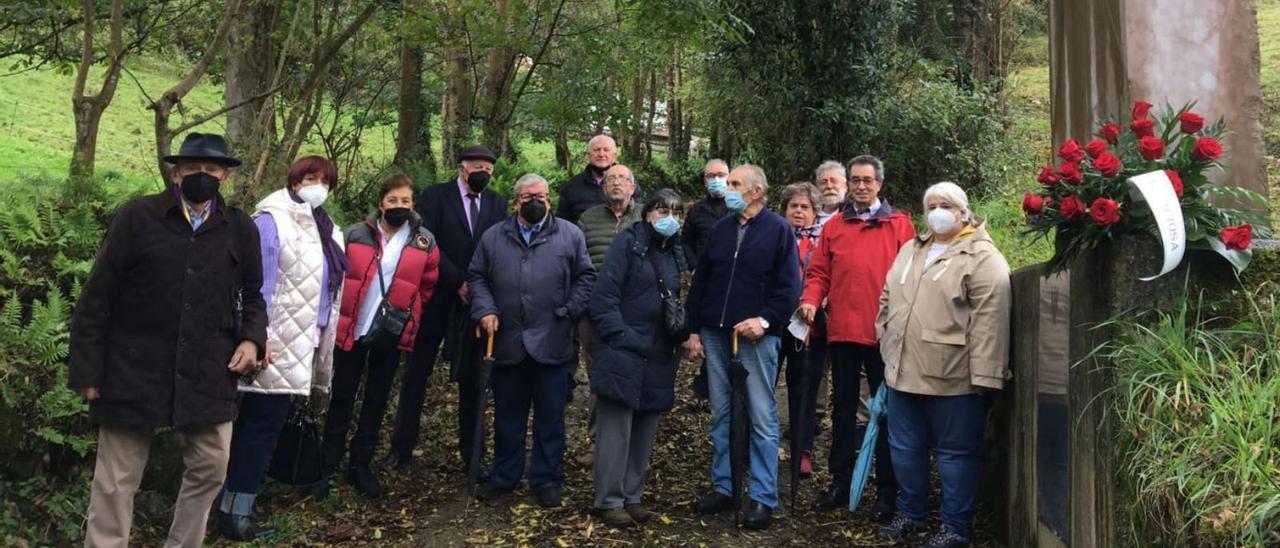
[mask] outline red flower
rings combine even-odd
[[[1179,174],[1177,171],[1165,169],[1164,172],[1169,179],[1172,187],[1177,197],[1181,198],[1184,192],[1183,183]]]
[[[1060,178],[1055,171],[1052,165],[1047,165],[1042,168],[1037,180],[1044,186],[1051,187],[1056,185],[1060,182]]]
[[[1147,119],[1136,119],[1131,123],[1130,127],[1134,134],[1140,138],[1143,137],[1150,137],[1154,136],[1154,122]]]
[[[1047,198],[1038,194],[1030,193],[1025,193],[1022,205],[1023,211],[1030,215],[1037,215],[1041,213],[1047,202]]]
[[[1180,128],[1183,133],[1193,134],[1201,130],[1204,125],[1204,118],[1196,113],[1188,111],[1179,116]]]
[[[1250,246],[1252,239],[1252,227],[1248,224],[1224,227],[1220,232],[1219,237],[1228,249],[1240,251],[1246,250]]]
[[[1113,144],[1117,143],[1119,135],[1122,130],[1121,125],[1111,122],[1105,124],[1100,128],[1099,133],[1106,141]]]
[[[1109,152],[1102,152],[1093,162],[1093,167],[1098,170],[1105,177],[1113,177],[1118,174],[1121,168],[1121,163],[1119,158],[1115,155]]]
[[[1085,150],[1089,157],[1094,159],[1098,158],[1100,154],[1107,151],[1108,147],[1108,141],[1101,139],[1094,139],[1085,146]]]
[[[1085,212],[1086,207],[1083,201],[1078,197],[1074,195],[1069,195],[1063,199],[1059,207],[1059,211],[1063,218],[1067,220],[1074,220],[1080,215]]]
[[[1143,158],[1150,161],[1164,157],[1164,142],[1158,137],[1151,136],[1139,138],[1138,145],[1139,151]]]
[[[1208,161],[1217,160],[1221,155],[1223,150],[1220,144],[1216,139],[1209,137],[1202,137],[1197,140],[1192,153],[1193,158],[1199,161]]]
[[[1083,179],[1083,175],[1079,168],[1079,164],[1069,162],[1062,164],[1059,169],[1059,174],[1061,181],[1073,184],[1079,184]]]
[[[1094,221],[1101,225],[1109,225],[1114,224],[1120,220],[1120,207],[1116,202],[1110,199],[1100,197],[1091,204],[1089,211]]]
[[[1152,104],[1142,101],[1135,101],[1132,110],[1132,118],[1135,120],[1144,119],[1148,116],[1148,111],[1152,108]]]
[[[1070,139],[1061,145],[1058,153],[1061,158],[1068,162],[1081,162],[1085,156],[1084,152],[1076,139]]]

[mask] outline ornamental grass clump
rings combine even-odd
[[[1265,300],[1250,298],[1250,314],[1230,326],[1220,320],[1204,321],[1185,303],[1174,313],[1158,313],[1156,318],[1120,319],[1108,323],[1119,335],[1099,349],[1097,354],[1114,366],[1116,384],[1110,399],[1117,415],[1118,473],[1134,496],[1130,517],[1132,542],[1176,546],[1274,546],[1280,544],[1280,304],[1275,296]]]

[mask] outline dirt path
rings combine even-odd
[[[568,411],[569,448],[565,466],[564,506],[548,511],[534,505],[526,488],[492,505],[473,502],[468,506],[461,495],[464,479],[452,448],[456,447],[454,386],[441,375],[447,366],[437,367],[424,420],[423,442],[412,467],[404,472],[379,471],[387,496],[377,502],[360,499],[344,481],[326,501],[311,501],[287,486],[269,482],[259,503],[279,532],[273,542],[261,545],[440,546],[483,545],[558,546],[755,546],[778,545],[875,546],[875,526],[862,515],[839,512],[820,514],[805,510],[829,481],[825,466],[829,433],[820,433],[813,477],[800,483],[799,515],[790,515],[785,505],[789,498],[788,461],[779,464],[781,498],[785,501],[768,530],[760,532],[737,531],[731,514],[706,517],[695,515],[692,503],[709,488],[708,470],[712,448],[705,429],[710,415],[692,404],[689,385],[697,366],[687,362],[682,366],[677,408],[663,417],[652,458],[645,503],[657,515],[648,525],[628,530],[614,530],[588,516],[592,498],[591,467],[579,463],[577,457],[587,450],[585,393],[580,391]],[[980,524],[975,546],[996,546],[991,534]],[[388,416],[384,430],[382,456],[393,417]],[[784,428],[786,404],[778,406]],[[779,401],[785,402],[785,387],[779,387]]]

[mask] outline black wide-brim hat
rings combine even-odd
[[[182,162],[201,161],[213,162],[229,167],[236,167],[241,165],[241,161],[229,155],[227,143],[221,135],[191,132],[187,135],[181,145],[177,154],[163,156],[164,161],[174,164]]]

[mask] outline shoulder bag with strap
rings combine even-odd
[[[382,296],[382,300],[376,312],[369,330],[361,341],[369,347],[394,347],[400,340],[410,320],[411,315],[412,299],[409,308],[401,309],[395,307],[389,303],[388,296],[389,291],[385,284],[381,261],[381,249],[375,258],[377,266],[378,280]],[[396,268],[398,269],[399,259]]]
[[[671,292],[666,284],[657,260],[657,255],[651,243],[650,248],[646,254],[649,260],[657,281],[659,294],[663,306],[664,326],[668,336],[678,338],[685,330],[685,308],[678,295]]]

